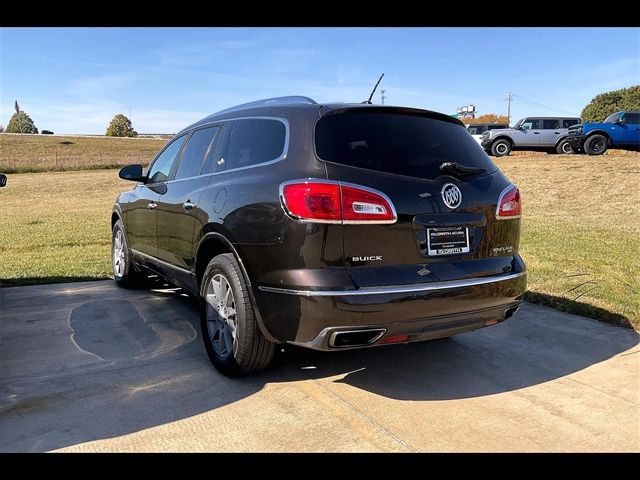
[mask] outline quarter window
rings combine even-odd
[[[156,159],[150,168],[148,175],[149,183],[158,183],[167,181],[174,162],[186,138],[186,134],[185,134],[172,141]]]
[[[572,126],[580,123],[580,120],[576,119],[564,119],[563,122],[563,128],[568,128]]]
[[[217,125],[212,127],[204,128],[194,131],[187,144],[182,155],[175,175],[175,179],[187,178],[199,175],[204,158],[212,146],[213,140],[218,130]]]
[[[229,140],[226,162],[226,170],[245,167],[271,161],[276,159],[283,155],[285,146],[286,130],[285,126],[281,121],[269,119],[241,119],[233,122],[232,129]]]

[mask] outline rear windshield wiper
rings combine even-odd
[[[487,172],[487,169],[480,167],[465,166],[460,164],[456,162],[444,162],[439,166],[440,171],[450,174],[455,176],[462,177],[475,174]]]

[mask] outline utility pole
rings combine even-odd
[[[385,98],[386,98],[385,94],[386,90],[382,89],[384,90],[381,90],[381,100],[383,106],[385,103]]]
[[[509,91],[507,99],[508,101],[508,113],[507,111],[508,122],[510,125],[510,121],[511,113],[510,115],[511,109],[512,93],[510,92]]]

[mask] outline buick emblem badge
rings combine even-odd
[[[442,187],[441,194],[443,200],[445,205],[451,209],[454,209],[461,205],[462,199],[462,195],[460,189],[455,185],[451,183],[447,183]]]

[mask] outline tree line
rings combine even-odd
[[[12,116],[5,130],[0,124],[0,133],[4,132],[9,133],[39,134],[39,132],[34,122],[26,112],[20,110],[12,115]],[[122,114],[118,114],[114,116],[106,130],[106,136],[123,137],[135,137],[139,134],[133,128],[132,123],[129,118]],[[53,134],[53,132],[48,130],[42,130],[42,134]]]
[[[580,116],[583,122],[601,122],[609,115],[617,111],[640,110],[640,85],[630,87],[603,93],[596,96],[583,109]],[[24,133],[39,134],[38,130],[33,121],[26,112],[20,110],[12,115],[5,131],[0,124],[0,132],[15,133]],[[123,137],[135,137],[139,134],[134,130],[131,120],[123,114],[118,114],[113,117],[106,130],[106,136]],[[476,123],[487,123],[508,124],[508,117],[495,114],[486,114],[476,118],[466,118],[462,120],[465,124]],[[42,134],[54,132],[47,130],[42,130]]]

